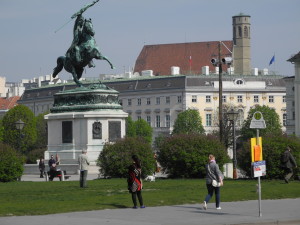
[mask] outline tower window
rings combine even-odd
[[[241,26],[238,27],[239,37],[242,37],[242,30]]]
[[[234,27],[233,30],[233,38],[237,37],[236,36],[236,27]]]
[[[248,27],[246,25],[244,28],[244,37],[247,38],[248,36]]]

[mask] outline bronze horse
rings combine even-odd
[[[85,66],[93,67],[95,66],[92,60],[95,59],[101,60],[105,60],[109,63],[111,68],[114,68],[111,62],[106,57],[101,54],[94,38],[94,34],[95,34],[91,20],[92,19],[84,19],[81,14],[76,14],[77,18],[74,27],[74,39],[71,46],[67,51],[65,56],[61,56],[57,58],[57,65],[54,69],[52,75],[54,79],[60,71],[64,68],[67,72],[71,73],[76,84],[81,88],[82,84],[79,80],[82,76],[83,71]]]

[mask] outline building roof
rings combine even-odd
[[[209,71],[214,71],[215,69],[211,64],[211,58],[218,58],[219,50],[219,41],[211,41],[207,42],[198,42],[182,43],[168,44],[146,45],[144,46],[137,59],[135,65],[134,72],[140,72],[144,70],[153,70],[153,75],[167,75],[171,74],[171,67],[175,66],[180,68],[180,74],[201,74],[202,66],[209,66]],[[233,41],[222,41],[227,47],[227,48],[223,45],[221,45],[221,57],[232,57]],[[191,62],[189,61],[191,56]]]
[[[4,98],[0,98],[0,110],[8,110],[12,108],[17,105],[17,101],[21,98],[18,96],[13,96],[15,97]]]
[[[120,92],[120,93],[136,91],[152,91],[154,92],[159,90],[163,90],[168,91],[172,89],[184,89],[186,76],[181,75],[179,76],[167,76],[153,77],[149,77],[141,79],[134,79],[109,81],[103,82],[106,85]]]
[[[106,81],[102,81],[102,83],[117,91],[122,95],[127,93],[140,92],[151,92],[155,93],[163,90],[167,92],[176,90],[193,89],[199,91],[204,91],[208,89],[214,89],[212,84],[219,81],[218,75],[210,75],[206,76],[204,75],[188,76],[182,75],[172,76],[168,76],[141,77],[128,79],[118,79]],[[53,95],[61,91],[72,89],[78,87],[73,83],[68,84],[61,84],[33,89],[26,89],[19,102],[19,104],[24,104],[25,102],[36,101],[43,101],[46,99],[53,98]],[[265,75],[261,76],[247,75],[223,75],[222,80],[233,82],[237,79],[242,79],[246,82],[251,81],[262,81],[266,82],[266,86],[264,90],[260,89],[261,92],[276,91],[285,91],[285,83],[282,76]],[[93,83],[87,83],[83,86],[87,86]],[[229,90],[224,87],[224,92]]]
[[[300,60],[300,52],[298,52],[298,53],[294,55],[289,59],[286,61],[293,62],[299,62]]]
[[[240,13],[234,16],[233,17],[233,18],[238,17],[250,17],[252,16],[242,13]]]

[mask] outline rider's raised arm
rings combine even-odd
[[[90,4],[87,5],[82,8],[77,12],[71,16],[71,19],[73,19],[78,16],[82,14],[84,12],[90,7],[92,6],[100,0],[96,0],[94,1]]]

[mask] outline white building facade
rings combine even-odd
[[[287,61],[289,61],[294,64],[295,71],[294,84],[293,88],[294,92],[294,101],[292,101],[294,105],[294,110],[292,113],[292,115],[294,119],[295,126],[295,130],[294,132],[296,136],[300,137],[300,97],[299,99],[300,91],[300,52],[293,56]]]
[[[178,114],[188,108],[197,109],[201,116],[203,125],[207,133],[211,132],[218,129],[217,118],[219,103],[219,85],[218,76],[213,75],[205,76],[167,76],[127,79],[122,79],[102,82],[119,92],[119,98],[123,107],[123,111],[128,113],[134,120],[143,119],[149,123],[154,130],[154,137],[160,134],[170,134]],[[286,110],[286,86],[281,76],[246,76],[228,75],[223,77],[223,104],[236,108],[239,112],[239,118],[238,125],[242,125],[244,119],[247,118],[248,112],[254,105],[266,105],[275,110],[279,116],[285,132]],[[36,89],[26,90],[19,103],[27,106],[37,115],[47,111],[52,107],[53,101],[53,94],[61,90],[74,88],[74,85],[56,85]]]

